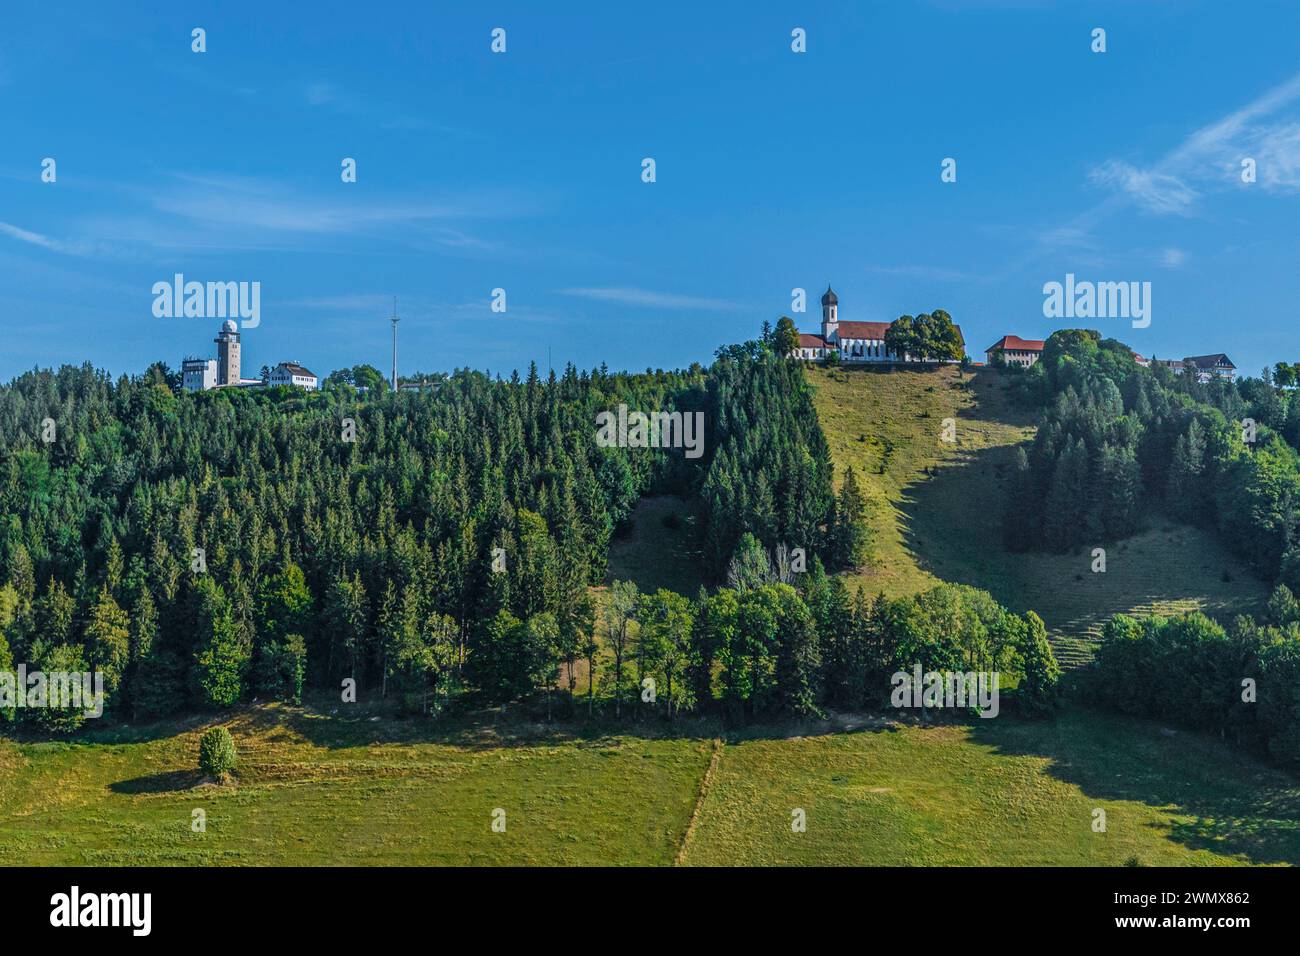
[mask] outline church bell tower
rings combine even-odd
[[[823,313],[822,324],[822,337],[827,343],[838,342],[838,298],[828,283],[828,289],[821,299]]]

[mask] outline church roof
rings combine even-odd
[[[840,321],[838,325],[838,334],[841,339],[867,339],[882,340],[891,323],[881,322],[851,321]]]
[[[834,305],[838,303],[838,298],[831,288],[829,284],[827,290],[823,295],[821,299],[821,303],[823,306],[830,305]]]
[[[799,347],[804,348],[824,348],[826,344],[825,341],[821,335],[806,333],[799,333]]]

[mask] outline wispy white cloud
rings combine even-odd
[[[1186,262],[1187,254],[1185,250],[1171,247],[1161,251],[1160,256],[1161,264],[1167,268],[1174,269],[1179,268]]]
[[[235,225],[267,230],[306,233],[349,233],[390,225],[501,215],[514,207],[498,200],[459,199],[452,201],[375,201],[359,197],[354,199],[327,199],[317,196],[295,195],[281,183],[243,178],[177,175],[178,186],[150,191],[149,200],[158,211],[196,222],[218,226]]]
[[[1186,214],[1199,194],[1176,176],[1149,170],[1143,170],[1119,160],[1110,160],[1091,170],[1089,180],[1096,185],[1117,189],[1126,194],[1145,210],[1158,214]]]
[[[1256,159],[1258,185],[1266,190],[1300,190],[1300,126],[1295,117],[1277,115],[1300,100],[1300,73],[1229,114],[1196,130],[1149,168],[1140,168],[1121,160],[1111,159],[1094,168],[1088,176],[1093,183],[1114,189],[1147,211],[1158,214],[1188,214],[1205,191],[1239,185],[1242,159]]]
[[[736,303],[723,300],[660,292],[628,287],[601,287],[597,288],[573,288],[558,290],[564,295],[604,302],[611,302],[630,306],[682,310],[698,310],[731,311],[741,307]]]
[[[68,240],[56,238],[22,228],[0,220],[0,234],[25,243],[59,253],[80,256],[102,256],[121,257],[120,251],[106,243],[93,240]]]
[[[542,209],[536,196],[502,191],[463,191],[448,197],[379,198],[342,187],[332,193],[305,193],[282,182],[258,178],[177,173],[160,175],[151,187],[112,185],[130,201],[130,212],[82,216],[70,228],[78,238],[60,238],[9,224],[0,225],[0,235],[63,254],[121,259],[144,259],[160,250],[338,252],[338,241],[346,239],[353,255],[385,250],[387,254],[448,254],[462,257],[509,251],[501,242],[472,233],[473,223],[531,216]]]

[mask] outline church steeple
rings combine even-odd
[[[822,324],[822,337],[828,343],[838,340],[838,298],[828,283],[828,287],[821,299],[823,313]]]

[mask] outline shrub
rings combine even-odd
[[[223,727],[215,727],[205,732],[200,740],[199,759],[199,769],[210,776],[219,777],[232,771],[236,762],[236,752],[233,740],[228,730]]]

